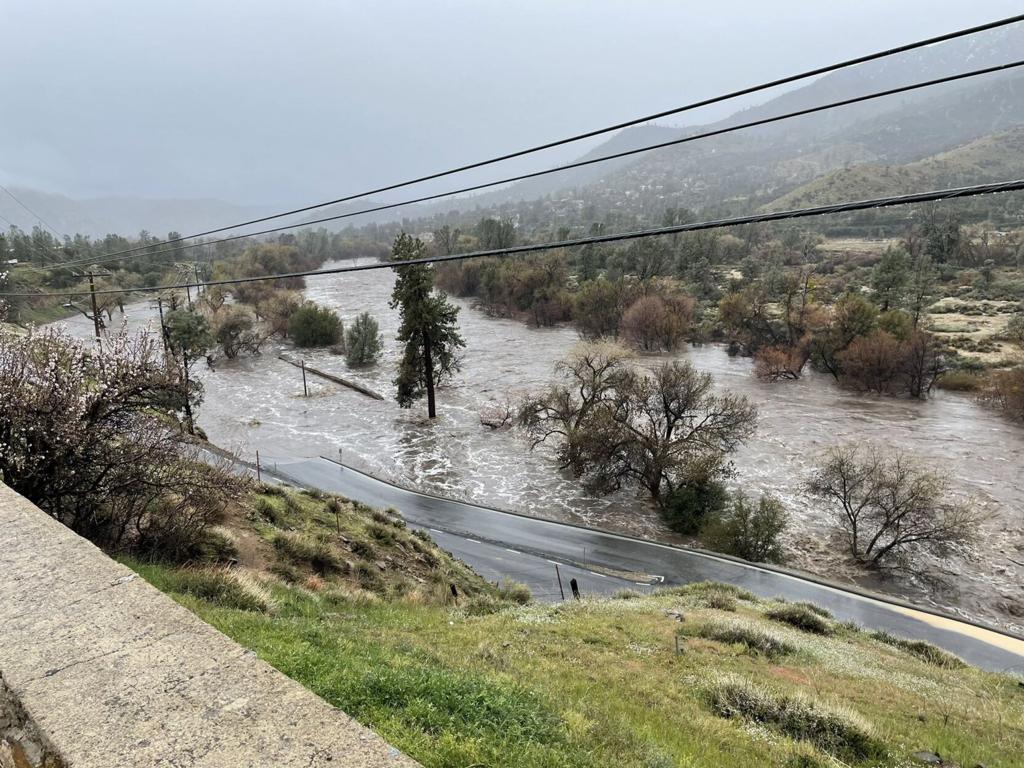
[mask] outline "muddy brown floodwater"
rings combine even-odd
[[[786,541],[793,566],[908,597],[913,600],[1024,633],[1024,428],[977,406],[969,397],[939,392],[927,402],[859,395],[836,388],[829,377],[812,373],[797,382],[766,384],[753,378],[750,360],[729,357],[720,346],[686,348],[678,356],[713,374],[717,387],[745,394],[760,407],[757,435],[735,454],[735,485],[753,494],[769,491],[783,498],[793,518]],[[466,342],[462,370],[452,385],[439,390],[439,417],[433,425],[424,417],[425,406],[402,411],[393,400],[392,379],[399,351],[394,340],[398,314],[387,306],[394,278],[389,269],[312,278],[306,296],[338,311],[347,323],[364,310],[379,320],[386,350],[381,364],[366,371],[348,371],[344,358],[322,350],[300,353],[286,345],[268,344],[261,356],[219,361],[214,371],[195,367],[206,389],[198,420],[213,443],[251,458],[257,449],[264,458],[322,455],[337,458],[385,478],[426,491],[541,516],[676,541],[645,500],[625,492],[599,499],[585,493],[572,478],[559,474],[543,451],[532,452],[517,431],[486,429],[479,420],[480,409],[549,382],[554,364],[579,340],[572,328],[532,329],[518,321],[490,318],[461,300],[460,326]],[[992,514],[975,547],[921,563],[927,576],[872,579],[845,564],[841,544],[833,538],[831,513],[799,490],[817,456],[830,446],[846,441],[874,441],[909,452],[941,470],[956,489]],[[276,357],[283,351],[315,367],[356,380],[385,395],[383,402],[311,376],[309,399],[302,396],[301,371]],[[127,308],[129,325],[148,322],[153,311],[144,303]],[[77,334],[90,334],[89,322],[80,317],[66,322]],[[642,358],[640,364],[658,364],[664,357]]]

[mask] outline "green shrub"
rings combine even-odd
[[[870,726],[857,714],[846,710],[829,708],[813,700],[798,696],[780,695],[736,676],[719,677],[706,691],[709,706],[717,715],[727,718],[739,718],[768,726],[796,740],[809,742],[818,748],[841,758],[856,760],[886,757],[886,748],[874,735]]]
[[[702,538],[713,549],[754,562],[782,562],[784,558],[780,538],[788,523],[788,516],[781,502],[776,498],[767,494],[761,497],[756,507],[748,502],[744,494],[738,493],[728,507],[710,515],[702,528]]]
[[[464,603],[463,607],[467,615],[472,616],[481,616],[494,614],[509,607],[507,603],[496,598],[490,595],[479,595],[471,598]]]
[[[749,602],[754,602],[758,599],[752,592],[736,586],[719,582],[701,581],[674,587],[669,587],[658,590],[657,594],[661,594],[685,596],[693,596],[702,599],[709,594],[726,594],[738,600]]]
[[[612,595],[612,599],[621,600],[630,600],[642,598],[643,594],[635,590],[629,589],[623,589],[616,592]]]
[[[290,337],[298,347],[325,347],[338,344],[342,339],[343,328],[341,320],[335,312],[327,308],[308,303],[293,314],[289,322],[288,331]]]
[[[381,576],[379,568],[373,563],[363,560],[359,560],[355,565],[353,571],[360,586],[368,591],[380,593],[384,590],[385,584]]]
[[[203,562],[220,563],[226,563],[237,559],[238,551],[234,540],[227,533],[212,529],[204,532],[198,541],[197,554],[196,560]]]
[[[963,668],[967,665],[956,656],[925,641],[904,639],[884,631],[877,631],[870,634],[872,638],[883,643],[900,649],[928,663],[939,667],[951,669]]]
[[[948,371],[941,375],[936,382],[936,386],[944,390],[952,391],[975,392],[980,390],[984,384],[984,379],[976,373],[964,370]]]
[[[764,614],[770,619],[781,622],[810,633],[825,635],[832,634],[833,629],[829,621],[807,605],[796,603],[792,604],[779,604],[768,609]]]
[[[367,531],[370,537],[376,541],[386,546],[393,545],[396,539],[396,535],[393,529],[379,523],[372,523],[367,526]]]
[[[276,551],[284,558],[292,563],[306,565],[319,575],[327,575],[347,572],[347,565],[327,538],[320,536],[312,536],[290,532],[281,532],[274,537],[273,542]]]
[[[733,620],[726,622],[715,622],[704,624],[697,629],[697,635],[703,638],[723,643],[743,645],[750,651],[762,654],[770,659],[774,659],[795,652],[795,648],[784,639],[765,630]]]
[[[272,609],[272,601],[268,593],[253,580],[222,569],[195,569],[190,568],[172,571],[167,589],[180,594],[187,594],[212,604],[227,608],[265,613]]]
[[[349,547],[354,554],[366,560],[373,560],[377,558],[377,553],[374,547],[368,542],[356,539],[350,542]]]
[[[503,599],[520,605],[524,605],[530,603],[532,599],[532,594],[529,588],[524,584],[511,580],[504,580],[499,584],[498,591],[499,596]]]
[[[702,601],[705,606],[712,609],[733,612],[737,611],[738,603],[735,597],[725,592],[715,591],[710,591],[703,596]]]
[[[275,504],[266,498],[258,497],[253,504],[253,508],[257,515],[269,522],[275,525],[279,524],[281,516],[280,512]]]
[[[794,605],[803,607],[811,611],[819,616],[828,619],[833,619],[833,614],[827,609],[808,601],[797,601]]]
[[[663,518],[670,528],[684,534],[694,534],[699,531],[705,520],[721,512],[725,507],[728,500],[728,493],[724,485],[716,481],[704,480],[683,485],[676,489],[666,500],[661,512]]]
[[[383,347],[382,339],[377,321],[366,312],[362,312],[353,322],[346,335],[346,361],[349,366],[355,368],[373,365],[377,360]]]

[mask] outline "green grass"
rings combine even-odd
[[[840,709],[824,706],[801,695],[781,694],[738,676],[730,675],[714,681],[707,690],[710,705],[717,714],[727,718],[739,718],[764,725],[795,740],[809,742],[823,752],[851,761],[886,757],[887,749],[876,737],[872,728],[857,714]]]
[[[926,662],[943,668],[958,669],[965,666],[964,662],[956,656],[941,649],[925,641],[904,639],[883,631],[871,633],[871,638],[900,649]]]
[[[273,585],[274,613],[240,609],[189,591],[166,567],[145,566],[143,575],[260,657],[364,723],[428,768],[479,766],[517,768],[611,766],[626,768],[833,765],[904,767],[915,750],[932,750],[962,765],[1013,766],[1024,751],[1024,717],[1017,680],[968,667],[946,668],[845,625],[827,637],[767,619],[763,613],[777,603],[709,585],[669,590],[650,596],[541,605],[516,605],[492,592],[461,599],[458,607],[425,601],[413,594],[379,596],[341,584],[318,591]],[[708,594],[729,594],[738,602],[732,614],[707,606]],[[786,654],[750,650],[766,639],[786,646]]]
[[[764,614],[770,619],[787,624],[801,630],[817,634],[826,635],[833,633],[833,627],[827,618],[814,606],[804,603],[783,603],[770,607]]]

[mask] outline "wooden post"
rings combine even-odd
[[[261,482],[261,475],[260,458],[258,448],[256,451],[256,468],[257,478],[258,482]]]
[[[564,601],[565,597],[563,585],[560,575],[558,564],[554,564],[562,601]]]
[[[92,317],[94,324],[95,337],[99,342],[101,339],[101,320],[98,312],[94,280],[94,273],[90,271],[88,274],[90,295],[92,312]]]
[[[570,581],[570,586],[573,596],[577,601],[581,599],[580,594],[578,583],[576,579],[572,578]]]
[[[308,397],[308,393],[306,371],[304,358],[301,362],[302,377],[304,393],[304,397]]]

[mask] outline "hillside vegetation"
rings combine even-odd
[[[890,166],[866,164],[835,171],[797,188],[766,206],[770,211],[813,206],[928,190],[1019,178],[1024,174],[1024,127],[985,137],[948,151],[906,165]]]
[[[497,589],[402,525],[398,517],[339,500],[274,490],[254,494],[227,526],[244,567],[208,569],[134,563],[143,576],[229,636],[428,766],[734,766],[908,765],[913,752],[930,751],[961,765],[1011,766],[1024,749],[1024,715],[1018,683],[1011,677],[984,673],[927,644],[861,631],[812,606],[757,599],[745,591],[721,585],[696,584],[646,597],[627,592],[613,599],[543,605],[531,603],[521,589]],[[459,602],[450,599],[447,584],[458,583]]]

